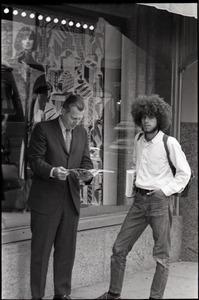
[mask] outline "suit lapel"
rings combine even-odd
[[[63,148],[67,155],[69,155],[66,148],[64,139],[62,133],[59,123],[58,118],[54,120],[54,132],[56,136],[59,140]],[[72,132],[72,141],[70,151],[70,155],[73,152],[76,147],[78,141],[79,131],[80,133],[78,126],[74,128]]]

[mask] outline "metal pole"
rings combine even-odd
[[[174,21],[175,29],[173,37],[173,49],[172,70],[172,88],[171,92],[172,96],[171,98],[171,102],[173,109],[173,133],[175,138],[179,141],[180,141],[180,133],[181,113],[181,102],[182,94],[181,96],[182,84],[182,75],[180,72],[179,63],[181,60],[181,54],[180,47],[181,43],[180,26],[179,19],[178,17],[174,17]],[[179,197],[175,197],[175,211],[176,215],[179,215]]]

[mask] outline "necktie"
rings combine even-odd
[[[70,152],[70,148],[72,139],[72,135],[71,130],[66,129],[65,140],[66,147],[68,154]]]

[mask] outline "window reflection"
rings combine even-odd
[[[31,181],[31,174],[26,157],[26,151],[32,130],[36,123],[42,120],[45,121],[56,118],[59,114],[64,98],[71,93],[77,93],[85,99],[86,109],[85,115],[81,123],[88,132],[90,151],[95,169],[111,170],[115,173],[105,173],[96,177],[90,186],[81,189],[81,203],[85,205],[120,205],[125,203],[124,195],[126,170],[130,168],[134,147],[133,142],[135,134],[141,129],[135,127],[130,111],[132,101],[137,95],[154,93],[161,94],[168,103],[171,93],[172,53],[172,31],[159,25],[163,23],[161,19],[151,14],[147,22],[141,22],[147,18],[142,9],[132,13],[136,13],[136,18],[131,18],[130,26],[126,26],[125,33],[120,32],[125,28],[111,25],[107,20],[101,18],[97,19],[93,30],[81,27],[69,26],[67,22],[53,22],[54,18],[47,22],[45,18],[38,18],[39,16],[26,23],[25,19],[20,14],[2,19],[2,60],[7,62],[12,70],[18,93],[17,115],[13,106],[12,98],[6,94],[5,83],[3,87],[2,105],[7,122],[6,130],[10,140],[11,149],[10,160],[18,165],[20,178],[24,180],[22,189],[18,190],[19,195],[24,192],[27,196]],[[4,209],[14,209],[13,205],[7,205],[9,201],[4,201]],[[11,100],[5,102],[6,97]],[[6,192],[6,197],[10,193]]]
[[[32,175],[27,162],[27,149],[32,131],[37,122],[51,120],[59,115],[63,100],[68,95],[75,92],[85,98],[86,112],[81,125],[85,127],[88,133],[91,156],[95,169],[112,169],[115,173],[98,175],[90,186],[81,189],[81,204],[92,205],[117,204],[116,195],[113,191],[112,201],[104,191],[108,187],[114,190],[117,183],[117,153],[111,164],[105,163],[112,157],[111,146],[117,139],[117,133],[115,129],[120,119],[120,70],[121,33],[103,19],[99,19],[93,30],[71,27],[66,24],[54,23],[53,21],[47,22],[43,19],[38,21],[32,20],[32,24],[27,24],[18,16],[13,16],[13,20],[2,19],[2,35],[3,45],[2,58],[6,61],[15,86],[13,99],[6,87],[7,82],[2,81],[2,118],[5,125],[1,136],[5,141],[5,131],[9,139],[10,147],[10,160],[17,166],[22,186],[16,189],[4,190],[3,210],[15,211],[19,209],[28,211],[26,200],[28,194]],[[111,53],[115,52],[116,60],[112,62],[108,49],[111,38]],[[2,69],[5,75],[5,64],[2,63]],[[17,105],[12,101],[17,99]],[[4,154],[7,149],[4,144]],[[111,182],[115,184],[109,186]]]

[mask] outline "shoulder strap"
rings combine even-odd
[[[164,146],[166,151],[168,161],[171,169],[174,175],[175,175],[175,168],[172,163],[170,159],[168,147],[167,145],[168,135],[164,134],[163,137]]]
[[[142,132],[140,132],[138,136],[137,141],[139,140],[144,133]]]

